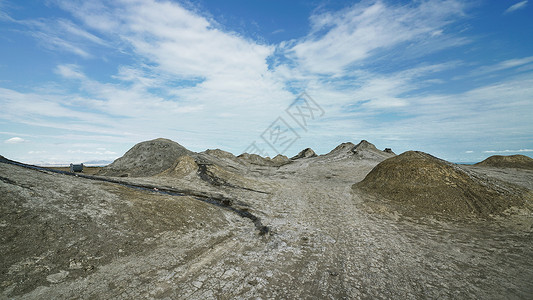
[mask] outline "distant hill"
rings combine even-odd
[[[484,166],[502,168],[511,168],[528,169],[533,170],[533,159],[527,156],[521,155],[513,155],[507,156],[496,155],[489,157],[483,161],[474,165],[480,166]]]
[[[268,166],[278,167],[287,164],[292,162],[285,156],[280,154],[279,154],[274,157],[274,158],[265,157],[255,154],[244,153],[236,157],[242,161],[253,165]]]
[[[533,194],[525,189],[504,182],[468,172],[456,165],[422,152],[409,151],[397,156],[386,160],[377,165],[362,181],[354,185],[353,188],[372,194],[379,198],[385,198],[407,209],[412,209],[425,213],[439,213],[455,217],[474,216],[485,217],[491,214],[500,214],[512,206],[522,207],[529,201],[533,201]]]
[[[91,161],[83,162],[84,165],[91,166],[89,165],[96,166],[104,166],[108,165],[112,163],[112,161],[106,160],[93,160]]]
[[[342,143],[328,153],[323,156],[328,157],[336,157],[341,158],[351,156],[360,159],[383,160],[392,157],[396,155],[391,151],[382,151],[378,149],[371,143],[365,140],[363,140],[356,145],[350,142]]]

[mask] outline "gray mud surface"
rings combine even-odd
[[[387,201],[362,192],[354,192],[351,186],[363,179],[385,156],[377,152],[347,152],[341,147],[336,152],[321,156],[296,159],[282,166],[265,166],[238,161],[233,157],[216,160],[224,171],[213,169],[205,173],[211,176],[233,175],[222,184],[204,179],[194,172],[183,177],[160,176],[115,178],[134,184],[176,189],[229,200],[231,207],[257,216],[271,231],[262,235],[252,221],[226,208],[200,201],[193,196],[176,196],[73,176],[32,170],[0,162],[0,299],[349,299],[530,299],[533,294],[533,217],[530,212],[517,208],[505,216],[490,218],[442,218],[437,215],[406,214]],[[531,189],[531,170],[483,168],[478,166],[460,166],[471,171]]]

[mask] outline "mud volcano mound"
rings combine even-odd
[[[512,155],[508,156],[494,155],[475,165],[480,166],[484,166],[502,168],[513,168],[528,169],[533,170],[533,159],[527,156],[521,155]]]
[[[291,160],[294,160],[304,158],[308,158],[315,157],[318,155],[310,148],[306,148],[298,153],[298,154],[291,158]]]
[[[344,158],[347,157],[354,157],[359,159],[382,160],[389,158],[396,155],[392,151],[388,152],[382,151],[378,149],[371,143],[365,140],[363,140],[356,145],[350,142],[343,143],[339,145],[331,151],[323,156],[330,157]]]
[[[391,151],[391,152],[382,151],[376,148],[375,145],[365,140],[362,140],[361,142],[354,147],[353,151],[356,157],[360,158],[361,159],[370,159],[381,160],[389,158],[396,155]]]
[[[181,157],[187,155],[194,155],[194,153],[188,150],[176,142],[167,139],[160,138],[143,142],[137,144],[128,151],[121,157],[116,160],[111,164],[102,169],[97,175],[116,176],[129,176],[133,177],[152,176],[160,173],[170,168],[175,167],[177,160]]]
[[[277,167],[290,163],[290,161],[286,156],[279,154],[277,155],[273,158],[265,157],[255,154],[244,153],[236,157],[240,159],[240,160],[248,163],[253,165],[266,166],[272,166]]]
[[[512,206],[520,207],[529,206],[533,199],[533,195],[530,191],[508,183],[468,172],[455,165],[422,152],[409,151],[397,156],[386,160],[377,165],[362,181],[354,185],[354,189],[363,191],[381,198],[385,198],[407,209],[429,214],[437,213],[455,217],[461,217],[472,216],[485,217],[491,214],[500,214]]]

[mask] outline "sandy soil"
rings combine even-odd
[[[1,236],[0,297],[7,299],[231,299],[235,298],[292,299],[528,299],[533,293],[533,230],[531,213],[518,212],[516,218],[451,220],[431,216],[402,214],[386,201],[352,191],[352,185],[362,180],[380,160],[336,154],[329,157],[304,158],[280,167],[245,165],[232,170],[241,176],[236,185],[216,185],[193,175],[182,178],[160,177],[120,178],[134,184],[151,184],[229,198],[235,207],[249,211],[271,229],[269,234],[261,235],[250,219],[243,218],[228,209],[208,204],[188,196],[174,196],[76,177],[35,171],[0,163]],[[464,167],[504,180],[527,186],[531,171],[511,169],[500,172],[478,167]]]

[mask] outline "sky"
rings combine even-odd
[[[194,151],[219,148],[237,154],[245,152],[274,156],[279,153],[291,157],[308,146],[320,154],[327,153],[340,143],[367,140],[381,149],[390,148],[398,154],[408,150],[420,150],[453,162],[476,162],[492,155],[533,154],[533,2],[505,0],[442,1],[438,0],[413,1],[259,0],[220,1],[120,0],[113,1],[45,0],[12,1],[0,0],[0,156],[32,164],[107,163],[121,156],[136,143],[160,137],[171,139]]]

